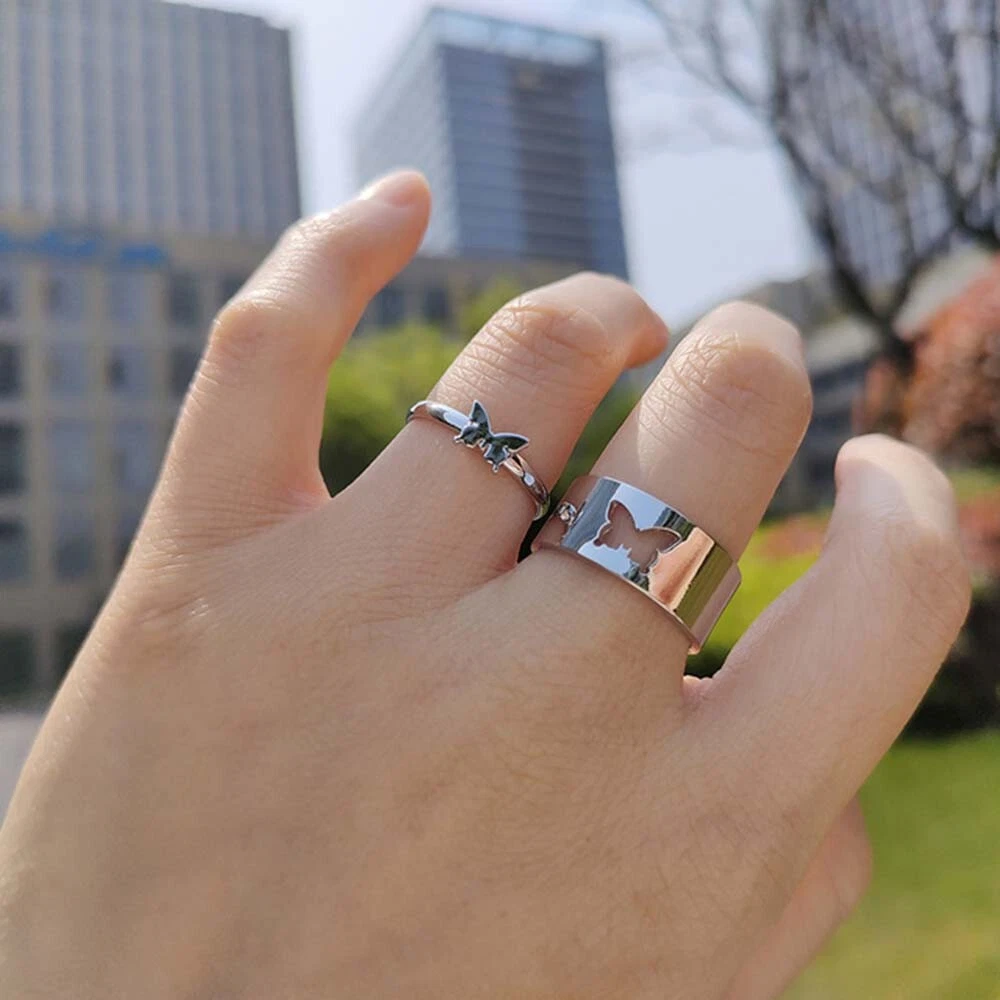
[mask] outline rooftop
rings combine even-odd
[[[479,52],[491,53],[558,66],[573,67],[603,64],[603,44],[599,38],[559,30],[539,25],[438,6],[429,9],[423,20],[382,75],[356,123],[358,137],[366,135],[376,126],[385,107],[390,106],[411,83],[412,74],[433,49],[443,45]]]
[[[583,65],[601,59],[602,43],[596,38],[526,23],[437,6],[430,9],[417,35],[429,34],[439,43],[553,64],[571,66]]]

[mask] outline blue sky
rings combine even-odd
[[[632,280],[672,326],[682,324],[704,308],[767,279],[797,276],[809,268],[814,253],[796,207],[780,156],[763,142],[751,149],[720,146],[698,151],[632,151],[632,145],[659,117],[674,114],[676,104],[665,90],[650,96],[636,92],[642,86],[634,79],[616,87],[615,117],[618,135],[629,138],[620,154],[622,192]],[[358,186],[352,169],[351,124],[380,76],[422,17],[427,0],[214,0],[208,5],[252,11],[292,29],[295,35],[297,96],[305,210],[318,210],[344,199]],[[464,0],[455,6],[628,39],[642,36],[651,30],[633,14],[631,0]]]

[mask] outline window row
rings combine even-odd
[[[45,377],[48,393],[59,399],[79,399],[87,397],[100,382],[105,390],[115,397],[133,400],[148,399],[156,393],[155,354],[142,344],[121,344],[108,347],[102,363],[98,363],[85,343],[67,341],[50,344],[45,351]],[[19,398],[26,390],[26,346],[19,343],[0,341],[0,399]],[[201,356],[196,348],[178,345],[171,348],[167,358],[167,379],[169,392],[178,399],[185,393]]]
[[[38,636],[34,630],[21,628],[0,628],[0,697],[22,694],[37,685],[40,666]],[[69,623],[57,626],[54,635],[54,647],[56,676],[50,679],[57,682],[70,666],[89,631],[89,623]]]
[[[97,436],[92,422],[63,420],[50,423],[46,429],[49,479],[53,488],[60,494],[86,493],[96,487],[98,478]],[[123,492],[145,497],[154,484],[165,445],[165,436],[158,425],[149,421],[122,421],[112,424],[110,446],[111,475],[116,488]],[[27,433],[20,424],[0,423],[0,496],[18,495],[28,489],[28,464]]]
[[[168,274],[162,292],[161,314],[175,327],[201,330],[210,316],[232,298],[246,280],[244,275],[227,275],[215,280],[213,289],[192,272],[173,272]],[[115,324],[133,330],[147,320],[155,305],[155,285],[152,272],[135,269],[122,269],[105,273],[104,294],[106,315]],[[63,323],[81,323],[85,314],[88,270],[80,266],[66,265],[49,265],[42,282],[42,307],[50,319]],[[19,267],[0,262],[0,321],[17,319],[25,313],[23,273]]]
[[[375,297],[366,318],[375,327],[385,329],[399,326],[410,320],[421,320],[429,324],[446,325],[451,321],[453,314],[452,304],[447,288],[442,285],[431,285],[421,289],[408,290],[396,284],[390,284]]]
[[[64,508],[57,511],[53,518],[50,563],[53,574],[61,581],[72,582],[85,578],[96,571],[98,550],[97,531],[94,516],[86,510]],[[31,579],[32,561],[30,534],[27,524],[21,519],[0,516],[0,585],[25,583]],[[121,511],[116,520],[114,535],[114,556],[117,566],[123,562],[139,524],[140,514],[136,510]]]

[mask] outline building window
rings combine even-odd
[[[116,484],[123,492],[145,494],[152,488],[156,477],[160,455],[156,445],[156,437],[153,426],[148,423],[135,421],[115,424],[113,431],[113,465]]]
[[[57,512],[55,526],[54,570],[61,580],[76,580],[93,572],[95,561],[95,532],[92,518],[86,511],[66,509]]]
[[[120,270],[111,272],[108,276],[107,293],[107,312],[111,321],[120,328],[133,329],[147,320],[147,274],[138,270]]]
[[[810,489],[818,499],[832,499],[834,492],[834,462],[832,457],[823,455],[809,455],[806,459],[806,478]]]
[[[24,581],[29,576],[30,555],[27,530],[20,520],[0,520],[0,582]]]
[[[431,286],[424,291],[423,298],[422,315],[426,322],[434,324],[447,324],[451,318],[451,312],[449,296],[446,288],[439,286]]]
[[[172,325],[186,329],[200,329],[202,322],[200,297],[197,279],[192,273],[176,273],[169,275],[167,289],[167,315]]]
[[[90,629],[89,624],[70,624],[61,626],[57,631],[55,644],[56,666],[60,676],[64,675],[70,668],[79,650],[88,636]]]
[[[89,423],[60,421],[50,425],[48,435],[50,476],[54,486],[58,492],[81,493],[92,489],[95,479],[94,437],[92,428]]]
[[[388,328],[400,325],[405,321],[405,296],[402,289],[393,285],[389,285],[378,294],[375,301],[376,313],[376,325],[382,328]]]
[[[853,433],[853,415],[849,407],[814,414],[809,430],[810,437],[819,437],[828,441],[832,439],[846,441]]]
[[[17,272],[11,268],[0,268],[0,320],[8,320],[17,318],[19,311],[19,304]]]
[[[193,348],[173,347],[170,353],[170,388],[173,395],[179,397],[184,395],[197,369],[200,358],[199,352]]]
[[[69,266],[57,266],[50,269],[44,285],[44,297],[47,314],[52,318],[68,322],[78,322],[83,319],[85,291],[84,271],[80,268]]]
[[[21,492],[25,489],[26,478],[25,474],[26,462],[25,433],[21,426],[12,424],[0,424],[0,496]]]
[[[21,693],[29,689],[33,681],[36,667],[36,654],[34,637],[31,631],[22,629],[0,629],[0,696],[8,696]]]
[[[16,344],[0,344],[0,399],[19,396],[22,389],[21,348]]]
[[[118,565],[124,563],[141,521],[141,512],[137,510],[121,510],[118,515],[115,527],[115,544],[116,556]]]
[[[109,392],[121,398],[137,400],[149,398],[152,387],[151,358],[148,349],[135,344],[114,345],[109,348],[106,369],[106,384]]]
[[[242,288],[248,279],[243,275],[227,275],[222,278],[219,283],[219,299],[218,304],[220,308],[230,301]]]
[[[52,395],[59,398],[80,398],[86,395],[90,385],[87,347],[83,343],[75,342],[55,343],[49,346],[46,369],[49,388]]]

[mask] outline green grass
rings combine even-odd
[[[986,734],[937,743],[904,742],[893,749],[864,789],[862,797],[876,856],[876,874],[872,890],[853,920],[845,927],[785,1000],[1000,1000],[1000,734]]]
[[[954,471],[950,477],[955,491],[960,501],[966,501],[975,499],[982,495],[995,491],[1000,485],[1000,468],[993,466],[982,466]]]

